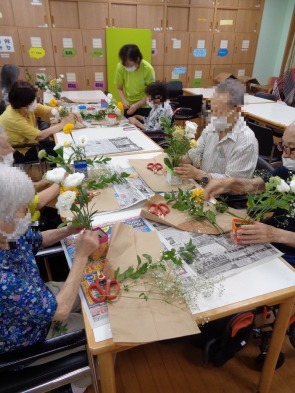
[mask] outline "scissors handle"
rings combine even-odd
[[[106,299],[105,293],[103,289],[100,284],[101,279],[96,278],[94,284],[91,284],[88,289],[88,293],[92,300],[97,303],[101,303],[105,301]],[[92,295],[92,289],[94,289],[98,291],[100,293],[101,297],[98,299]]]
[[[119,282],[115,279],[109,279],[107,276],[106,279],[106,297],[108,300],[112,300],[116,299],[120,291],[120,286]],[[110,290],[112,285],[115,285],[117,287],[116,291],[114,295],[110,295]]]

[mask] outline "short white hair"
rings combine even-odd
[[[21,206],[26,206],[33,201],[35,194],[35,190],[32,181],[26,173],[15,167],[8,167],[0,163],[0,219],[1,219],[7,222],[13,219],[15,213]]]

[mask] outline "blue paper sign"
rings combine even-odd
[[[178,67],[174,69],[173,73],[176,74],[185,74],[186,72],[186,67]]]
[[[205,49],[194,49],[193,54],[194,57],[206,57],[207,53],[207,50]]]
[[[228,49],[219,49],[217,55],[218,56],[223,57],[227,55],[228,53]]]

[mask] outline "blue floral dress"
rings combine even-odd
[[[164,103],[159,105],[154,106],[151,111],[149,115],[149,116],[144,118],[145,131],[163,131],[163,128],[161,124],[161,119],[162,117],[166,117],[171,121],[173,113],[173,111],[168,100]]]
[[[35,343],[44,341],[49,330],[52,318],[55,313],[57,306],[56,298],[44,283],[40,277],[38,268],[34,257],[34,253],[40,246],[43,240],[40,232],[35,232],[30,229],[18,241],[15,249],[5,250],[0,249],[0,353],[6,352],[30,345]]]

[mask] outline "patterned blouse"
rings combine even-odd
[[[18,240],[15,248],[8,250],[4,250],[0,249],[0,353],[6,352],[30,345],[35,343],[44,341],[48,332],[52,318],[55,313],[57,306],[56,298],[44,283],[40,277],[38,268],[33,253],[37,251],[43,241],[41,233],[28,229],[24,236]]]
[[[173,112],[171,107],[169,101],[166,101],[164,104],[156,105],[153,107],[148,117],[144,118],[144,124],[146,128],[145,131],[163,131],[163,129],[161,123],[161,117],[166,117],[171,120],[172,118]]]

